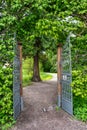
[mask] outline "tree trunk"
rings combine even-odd
[[[39,67],[39,50],[38,52],[39,48],[38,50],[40,44],[38,42],[40,41],[37,40],[35,44],[35,48],[37,51],[33,58],[33,78],[32,78],[34,82],[38,82],[41,81]]]

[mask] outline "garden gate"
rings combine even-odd
[[[61,107],[67,112],[72,115],[73,115],[73,108],[72,93],[71,83],[72,81],[72,73],[71,58],[71,50],[70,43],[69,39],[68,39],[66,44],[62,47],[61,43],[60,45],[59,43],[58,50],[58,106]]]
[[[23,103],[22,98],[21,95],[22,97],[21,92],[21,84],[22,86],[21,80],[22,82],[21,77],[21,67],[20,52],[20,46],[21,45],[17,44],[17,41],[14,45],[14,50],[15,54],[14,54],[13,69],[13,103],[14,115],[14,119],[18,119],[17,118],[19,115],[22,109]]]
[[[62,74],[61,72],[62,76],[61,75],[62,79],[62,83],[61,81],[62,85],[62,108],[70,114],[73,115],[73,108],[72,93],[72,89],[71,85],[72,79],[72,72],[71,57],[71,49],[69,40],[67,40],[67,43],[63,46],[62,51],[62,63],[61,61],[62,65]]]

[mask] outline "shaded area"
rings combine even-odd
[[[53,108],[52,106],[55,106],[57,103],[57,84],[56,75],[53,75],[53,79],[49,81],[44,82],[34,83],[28,87],[24,88],[24,109],[19,118],[16,124],[12,130],[85,130],[87,129],[87,125],[86,124],[76,120],[68,114],[62,110],[60,108],[57,112],[56,107]],[[45,108],[52,108],[54,109],[49,109],[49,111],[44,111]]]

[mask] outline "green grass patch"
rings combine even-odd
[[[23,87],[27,86],[31,84],[31,75],[26,75],[28,74],[24,75],[23,76]]]
[[[22,66],[23,70],[22,68],[23,76],[23,87],[27,86],[31,84],[32,74],[32,69],[33,63],[32,62],[32,58],[25,58],[27,59],[23,59],[23,65]]]
[[[45,72],[40,72],[41,79],[44,81],[44,80],[48,80],[52,79],[52,76],[49,72],[49,74]]]
[[[32,79],[31,81],[32,77],[32,74],[24,74],[23,77],[23,87],[27,86],[31,84],[32,84]],[[52,75],[45,72],[40,72],[41,80],[44,81],[52,79]]]

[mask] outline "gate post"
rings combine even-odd
[[[58,45],[57,58],[57,77],[58,91],[58,106],[61,107],[62,105],[62,87],[61,83],[62,75],[62,66],[61,62],[62,56],[62,44],[60,44]]]
[[[21,102],[21,112],[23,109],[23,93],[22,80],[22,45],[19,41],[18,43],[18,46],[19,50],[20,54],[19,52],[20,62],[20,90]]]

